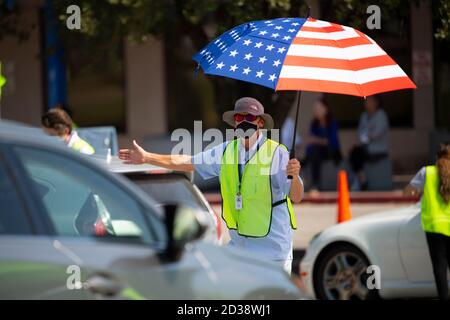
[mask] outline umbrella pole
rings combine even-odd
[[[297,105],[295,121],[294,130],[293,135],[292,146],[290,150],[290,159],[292,159],[296,157],[295,151],[296,135],[298,122],[298,118],[301,100],[301,97],[302,91],[297,91]],[[289,175],[288,178],[288,179],[292,179],[293,177]]]

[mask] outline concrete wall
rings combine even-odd
[[[28,40],[19,44],[17,39],[12,37],[7,37],[0,41],[0,60],[2,63],[2,73],[7,79],[7,83],[4,87],[2,92],[0,116],[3,119],[8,119],[27,123],[33,125],[40,125],[40,120],[44,106],[43,85],[41,41],[41,36],[39,12],[36,8],[28,8],[19,21],[22,26],[29,25],[34,25],[35,27],[32,31]]]
[[[148,134],[158,134],[167,132],[166,90],[164,47],[163,42],[151,37],[145,43],[139,44],[133,44],[130,40],[125,40],[125,71],[127,134],[119,136],[119,144],[124,145],[129,144],[133,138],[139,139]]]

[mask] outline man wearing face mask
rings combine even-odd
[[[237,138],[192,156],[184,155],[164,155],[146,152],[133,140],[133,149],[121,149],[118,156],[127,163],[139,164],[147,163],[179,171],[196,171],[205,179],[219,176],[223,202],[222,207],[222,217],[225,221],[230,232],[230,245],[252,251],[265,259],[275,261],[290,274],[292,265],[292,235],[296,225],[291,202],[297,203],[301,201],[304,190],[300,174],[300,162],[296,159],[289,159],[289,153],[285,146],[263,136],[261,129],[273,129],[273,118],[265,113],[262,104],[254,98],[245,97],[236,101],[234,110],[223,113],[223,121],[234,127]]]

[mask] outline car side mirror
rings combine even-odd
[[[171,262],[178,261],[181,257],[186,244],[199,239],[204,235],[208,225],[205,216],[199,211],[187,206],[171,204],[164,205],[165,222],[168,238],[167,246],[162,258]]]

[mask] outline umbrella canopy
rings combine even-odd
[[[270,20],[255,21],[240,25],[222,34],[193,57],[207,74],[223,76],[257,84],[277,90],[287,90],[310,91],[345,94],[364,97],[379,93],[416,87],[402,69],[370,37],[353,28],[310,18],[279,18]]]

